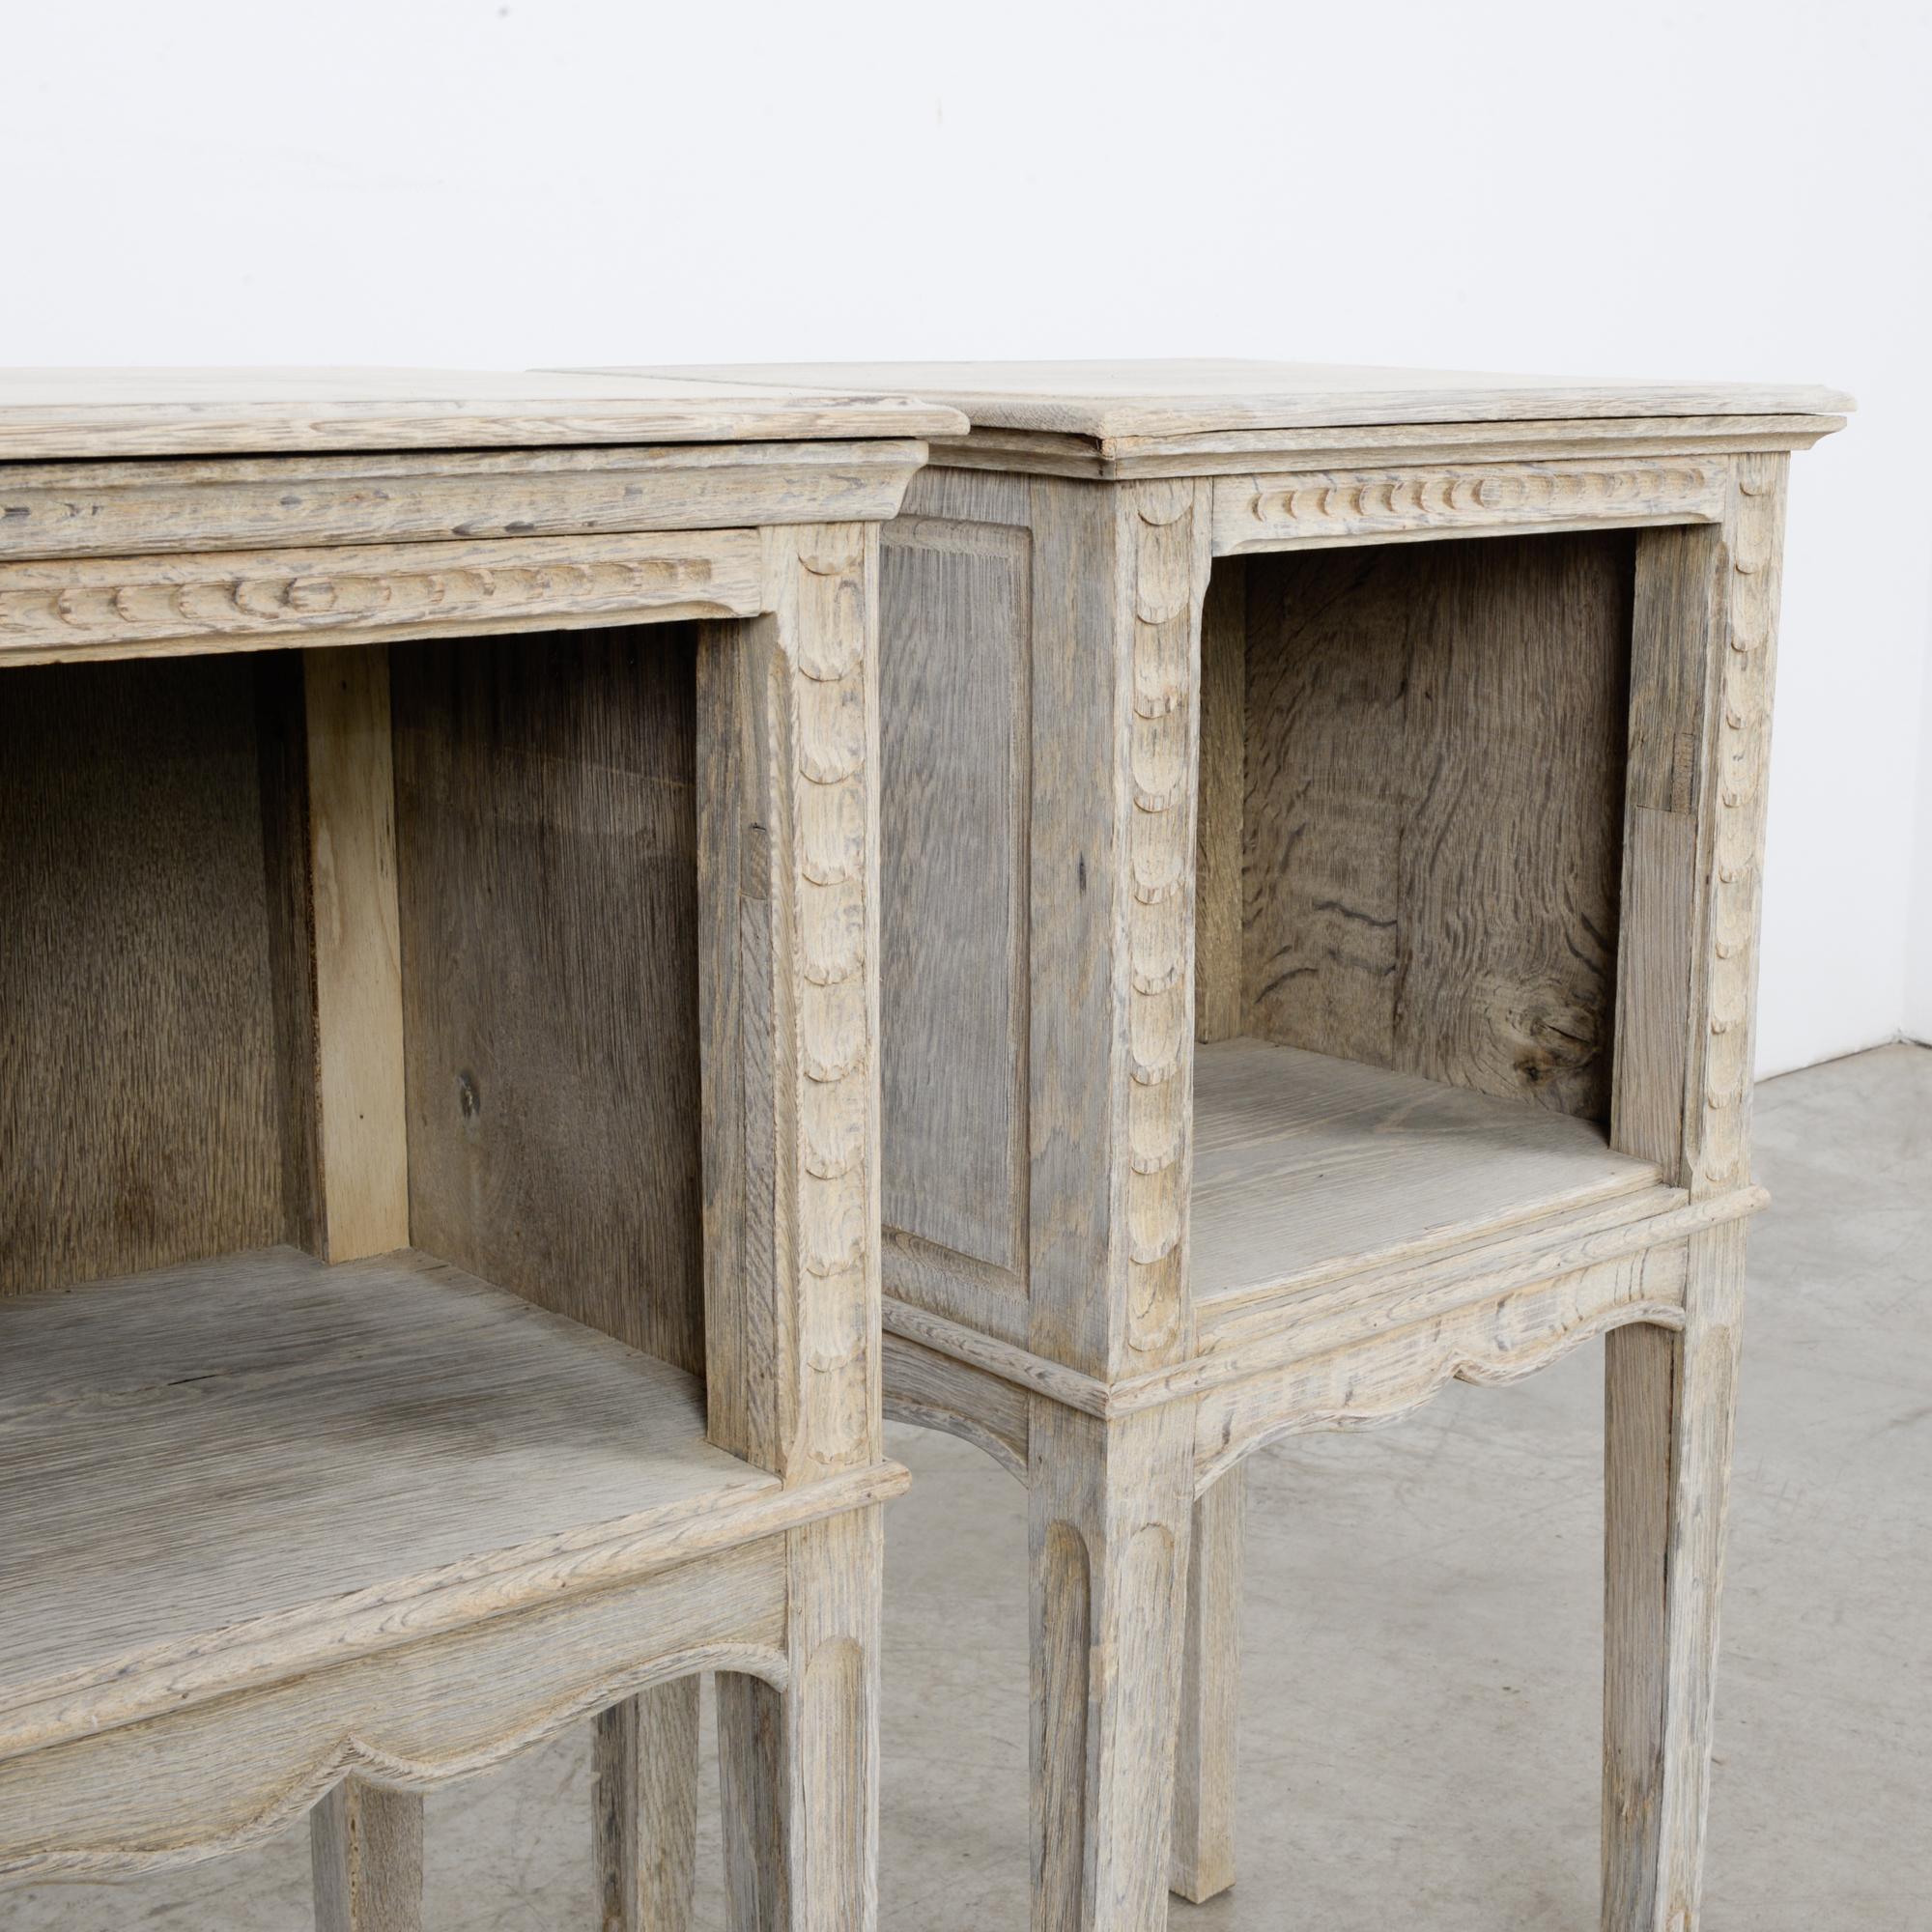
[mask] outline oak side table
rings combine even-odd
[[[729,1896],[735,1932],[873,1925],[879,1505],[904,1483],[878,1441],[876,534],[950,411],[900,402],[664,381],[376,371],[20,373],[0,378],[0,1878],[103,1874],[208,1857],[311,1812],[318,1922],[329,1932],[411,1932],[421,1924],[421,1785],[472,1772],[597,1713],[596,1906],[609,1932],[674,1932],[689,1911],[699,1670],[718,1671]]]
[[[1695,1921],[1747,1215],[1751,1013],[1773,643],[1787,453],[1838,427],[1848,399],[1815,388],[1605,383],[1255,363],[829,366],[709,373],[908,390],[956,403],[974,428],[940,443],[886,535],[883,576],[886,1399],[890,1410],[979,1440],[1031,1487],[1035,1927],[1140,1932],[1164,1922],[1166,1884],[1199,1900],[1230,1883],[1242,1458],[1293,1432],[1388,1422],[1460,1378],[1508,1382],[1602,1335],[1608,1346],[1603,1920],[1607,1932],[1686,1932]]]

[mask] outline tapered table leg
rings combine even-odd
[[[422,1874],[423,1834],[422,1799],[418,1793],[376,1786],[353,1776],[340,1782],[311,1812],[311,1850],[317,1932],[421,1932],[423,1921]]]
[[[603,1932],[688,1932],[693,1900],[698,1766],[699,1678],[692,1676],[650,1688],[599,1715],[595,1729],[594,1849]]]
[[[1194,1502],[1179,1737],[1176,1759],[1170,1888],[1192,1902],[1203,1902],[1233,1885],[1238,1692],[1238,1630],[1244,1544],[1245,1463],[1236,1463]]]
[[[1033,1406],[1030,1522],[1032,1595],[1034,1932],[1159,1932],[1166,1922],[1173,1775],[1192,1499],[1193,1416],[1184,1402],[1108,1423],[1041,1399]]]
[[[1603,1924],[1605,1932],[1693,1932],[1697,1924],[1710,1763],[1719,1596],[1738,1374],[1744,1278],[1743,1224],[1732,1224],[1691,1238],[1686,1329],[1632,1326],[1609,1335],[1606,1378],[1606,1554]]]

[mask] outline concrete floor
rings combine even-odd
[[[1601,1484],[1599,1350],[1589,1350],[1514,1390],[1453,1387],[1414,1420],[1378,1435],[1303,1438],[1252,1463],[1239,1882],[1205,1908],[1174,1904],[1176,1932],[1378,1932],[1395,1923],[1429,1932],[1577,1932],[1596,1923]],[[1932,1610],[1932,1324],[1917,1300],[1932,1293],[1932,1051],[1894,1046],[1767,1083],[1757,1094],[1758,1173],[1776,1197],[1751,1240],[1751,1309],[1732,1525],[1706,1899],[1706,1932],[1805,1932],[1932,1926],[1932,1687],[1922,1670]],[[887,1932],[1015,1932],[1027,1923],[1025,1542],[1022,1490],[971,1448],[895,1428],[892,1444],[919,1480],[890,1516],[881,1918]],[[429,1800],[428,1923],[439,1932],[573,1932],[589,1925],[586,1737],[580,1734]],[[198,1932],[290,1932],[310,1922],[305,1830],[262,1849],[154,1880],[32,1889],[0,1896],[4,1932],[108,1932],[178,1925]],[[715,1805],[708,1792],[698,1926],[722,1927]]]

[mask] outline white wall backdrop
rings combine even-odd
[[[1775,0],[1623,0],[1615,6],[1384,0],[1372,8],[1150,4],[723,5],[720,0],[342,0],[321,9],[224,0],[44,7],[8,0],[0,150],[9,192],[0,270],[0,362],[419,362],[485,366],[684,358],[1222,354],[1564,372],[1777,378],[1836,383],[1861,399],[1852,429],[1796,463],[1766,912],[1761,1069],[1771,1072],[1932,1026],[1932,807],[1926,447],[1932,441],[1924,75],[1932,69],[1932,18],[1922,7]]]

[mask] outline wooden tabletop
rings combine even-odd
[[[1101,438],[1381,424],[1692,415],[1836,414],[1855,407],[1849,395],[1816,385],[1554,377],[1257,360],[1191,360],[822,363],[697,366],[645,372],[709,382],[816,384],[919,396],[957,407],[979,427],[1065,433]]]
[[[837,382],[808,389],[788,384],[629,372],[499,372],[418,369],[0,369],[0,461],[254,453],[920,437],[963,433],[966,424],[953,411],[892,395],[855,393]]]

